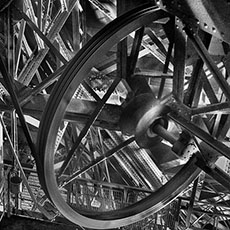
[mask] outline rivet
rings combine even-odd
[[[216,32],[216,28],[213,27],[212,30],[214,33]]]
[[[205,22],[204,24],[204,28],[207,29],[208,27],[208,26]]]

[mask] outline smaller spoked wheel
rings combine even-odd
[[[136,222],[159,210],[176,198],[198,175],[200,171],[196,166],[196,153],[200,151],[199,144],[206,141],[199,135],[199,140],[195,137],[199,130],[201,116],[195,121],[188,106],[181,103],[180,97],[187,88],[184,74],[188,80],[192,75],[182,72],[183,82],[172,70],[180,72],[186,68],[185,56],[181,59],[177,49],[181,49],[176,42],[170,35],[171,28],[175,26],[171,15],[155,7],[142,7],[120,17],[104,28],[77,54],[69,64],[53,90],[41,122],[38,143],[38,151],[42,156],[44,171],[39,173],[45,180],[45,191],[51,200],[62,214],[71,221],[84,227],[101,229],[119,227]],[[191,133],[185,122],[196,127]],[[186,49],[186,41],[178,35]],[[123,59],[124,45],[127,58]]]

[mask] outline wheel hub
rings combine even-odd
[[[167,107],[159,102],[160,101],[155,98],[153,94],[148,93],[146,94],[142,94],[137,96],[128,103],[123,112],[120,119],[120,127],[123,133],[129,135],[135,135],[136,141],[140,147],[145,148],[149,148],[157,143],[161,142],[162,138],[152,130],[152,126],[156,124],[161,124],[166,130],[168,126],[168,121],[165,116],[168,111]]]

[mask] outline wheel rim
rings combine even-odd
[[[129,224],[141,219],[153,212],[155,212],[162,208],[179,195],[182,190],[186,188],[191,181],[194,180],[200,171],[195,165],[195,157],[190,159],[181,170],[178,170],[176,175],[167,183],[143,200],[129,206],[129,207],[113,211],[90,213],[90,211],[85,211],[79,210],[75,211],[66,203],[61,194],[57,192],[59,189],[56,180],[56,176],[52,167],[54,160],[54,155],[49,153],[54,152],[56,140],[56,133],[58,133],[59,125],[64,117],[66,108],[74,93],[76,88],[87,74],[90,68],[95,65],[96,57],[101,55],[114,43],[118,42],[122,38],[134,30],[145,24],[150,20],[159,20],[168,16],[166,13],[152,7],[142,10],[138,9],[128,16],[126,15],[109,26],[96,35],[94,39],[90,41],[88,45],[80,51],[78,55],[74,57],[70,64],[59,81],[50,99],[42,120],[38,145],[39,152],[42,153],[44,164],[44,175],[46,182],[46,188],[51,199],[61,213],[67,218],[73,222],[80,225],[91,228],[113,228]],[[114,90],[120,80],[115,80],[109,88]],[[163,99],[163,102],[171,107],[175,105],[174,103],[165,103]],[[169,96],[166,101],[170,101],[172,96]],[[110,27],[112,31],[107,31]],[[99,108],[98,114],[101,108]]]

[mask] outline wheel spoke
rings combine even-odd
[[[200,94],[197,94],[197,90],[199,89],[199,84],[201,84],[201,78],[203,75],[201,74],[203,67],[203,60],[201,59],[199,59],[194,66],[194,69],[191,78],[190,77],[188,88],[186,92],[184,100],[184,104],[190,106],[190,107],[194,105],[192,103],[194,99],[194,97],[200,97]],[[204,44],[206,48],[208,48],[211,41],[211,35],[210,35],[207,33],[205,33],[204,36]]]
[[[168,70],[171,57],[174,43],[171,41],[170,43],[169,41],[168,53],[167,51],[166,59],[164,65],[163,74],[167,74]],[[163,90],[165,86],[165,81],[167,80],[163,77],[161,80],[161,81],[158,93],[158,98],[161,98],[163,93]]]
[[[77,171],[64,181],[61,185],[62,187],[68,184],[77,178],[80,174],[84,173],[88,170],[89,170],[102,162],[106,160],[112,156],[117,152],[121,150],[123,148],[130,144],[130,143],[134,141],[134,137],[132,137],[120,144],[115,147],[104,154],[103,156],[99,157],[84,168],[80,169],[82,170]]]
[[[127,76],[129,79],[134,72],[136,67],[136,64],[138,59],[138,55],[140,50],[142,40],[144,33],[145,28],[143,27],[138,30],[137,30],[135,34],[133,43],[131,52],[128,58],[128,65]]]
[[[230,190],[230,179],[229,175],[222,170],[217,167],[218,166],[211,167],[206,164],[202,159],[198,159],[197,163],[196,164],[205,172],[213,178],[218,182],[223,185],[226,189]]]
[[[192,108],[191,111],[191,115],[206,114],[210,113],[210,114],[214,113],[212,114],[228,114],[229,112],[229,102],[224,102],[220,103],[216,103],[208,105],[207,105],[204,107]]]
[[[173,85],[173,94],[178,98],[183,101],[184,95],[184,78],[185,68],[186,48],[187,40],[185,35],[183,31],[178,27],[178,29],[175,29],[175,43],[174,66]]]
[[[186,129],[188,130],[194,135],[206,143],[221,154],[229,159],[230,159],[230,148],[225,145],[217,140],[209,134],[197,126],[193,124],[193,123],[182,117],[171,113],[169,116],[175,121]]]
[[[90,117],[87,123],[86,124],[78,137],[78,138],[72,147],[68,154],[59,171],[59,176],[62,175],[65,170],[69,164],[72,157],[79,146],[80,143],[86,134],[87,134],[90,127],[97,117],[100,112],[104,106],[106,102],[111,95],[112,91],[113,92],[120,81],[120,79],[115,79],[110,87],[107,91],[105,95],[103,96],[102,100],[98,103],[97,107]]]

